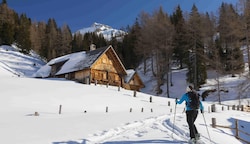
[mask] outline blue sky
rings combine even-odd
[[[13,9],[20,14],[24,13],[30,18],[34,21],[43,21],[47,22],[49,18],[54,18],[59,26],[66,24],[70,27],[71,31],[74,32],[84,27],[88,27],[95,22],[106,24],[114,28],[119,29],[128,25],[132,25],[135,21],[136,17],[143,11],[150,13],[162,6],[165,12],[172,14],[177,5],[180,4],[182,10],[185,11],[190,12],[193,4],[195,4],[200,12],[217,12],[219,7],[223,1],[234,4],[235,5],[238,0],[7,0],[8,6]]]

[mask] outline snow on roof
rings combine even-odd
[[[86,52],[84,51],[82,52],[74,53],[69,55],[69,57],[59,62],[63,62],[66,61],[64,65],[61,68],[55,75],[58,75],[74,71],[80,70],[82,68],[77,66],[79,64],[77,63],[82,63],[81,61],[85,60],[86,56]]]
[[[58,75],[76,71],[91,67],[91,66],[98,58],[109,46],[104,47],[100,48],[99,48],[95,50],[86,52],[84,51],[70,54],[53,59],[50,61],[44,66],[39,69],[33,76],[34,77],[49,77],[51,70],[51,66],[56,64],[58,63],[65,62],[61,68],[55,75]]]
[[[127,74],[124,79],[125,83],[128,83],[132,78],[136,72],[132,69],[130,69],[126,70],[126,72]]]

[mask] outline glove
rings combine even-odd
[[[177,105],[178,98],[177,99],[176,97],[175,102]]]
[[[200,111],[203,115],[204,111],[202,108]]]

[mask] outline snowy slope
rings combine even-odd
[[[9,71],[11,73],[15,75],[23,76],[27,76],[29,77],[42,66],[46,64],[45,63],[37,54],[35,54],[32,50],[29,55],[27,55],[20,53],[18,48],[13,45],[14,46],[10,46],[4,45],[5,46],[0,46],[0,67],[1,69],[5,69],[5,71]]]
[[[28,65],[32,61],[37,59],[27,56],[28,59],[23,59],[24,55],[18,53],[15,49],[11,50],[9,49],[6,53],[4,49],[0,54],[0,93],[0,113],[1,117],[0,122],[0,127],[1,143],[8,144],[106,144],[157,144],[155,143],[187,144],[188,136],[188,128],[183,111],[185,104],[177,105],[176,110],[176,115],[174,115],[175,106],[174,99],[160,97],[138,92],[135,98],[133,92],[123,89],[119,91],[117,87],[108,87],[101,85],[88,85],[80,84],[62,79],[37,79],[25,77],[19,77],[15,74],[25,74],[35,72],[35,70],[32,66],[24,67],[20,64],[20,57],[22,62]],[[243,144],[233,136],[235,132],[229,129],[221,128],[213,128],[210,126],[211,122],[211,118],[216,117],[218,125],[234,126],[234,118],[240,119],[239,125],[242,130],[250,133],[250,113],[230,110],[221,111],[221,105],[217,105],[217,113],[208,113],[208,108],[213,101],[204,102],[205,110],[205,122],[201,114],[197,117],[196,126],[201,134],[201,138],[205,143],[222,144]],[[181,71],[175,71],[174,77],[176,87],[173,87],[172,94],[175,95],[183,93],[185,89],[182,79],[186,70]],[[240,133],[240,137],[250,141],[250,137]],[[241,102],[246,105],[249,99],[246,99]],[[232,80],[228,81],[225,77],[224,81],[229,84]],[[230,104],[235,103],[237,105],[238,101],[230,101]],[[34,116],[34,112],[38,112],[39,116]],[[154,102],[149,102],[150,95]],[[59,108],[61,104],[61,113],[59,115]],[[227,95],[233,99],[234,95]],[[16,57],[12,56],[14,52]],[[236,83],[235,79],[232,83]]]
[[[102,24],[98,23],[94,22],[96,23],[94,23],[89,27],[83,28],[75,32],[77,33],[86,34],[84,33],[93,32],[99,34],[97,35],[102,34],[106,40],[111,40],[113,36],[114,37],[118,40],[122,40],[124,35],[126,35],[126,31],[125,33],[124,31],[115,29],[107,25]]]

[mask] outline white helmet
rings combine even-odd
[[[190,92],[193,91],[193,88],[190,84],[188,87],[187,85],[186,92]]]

